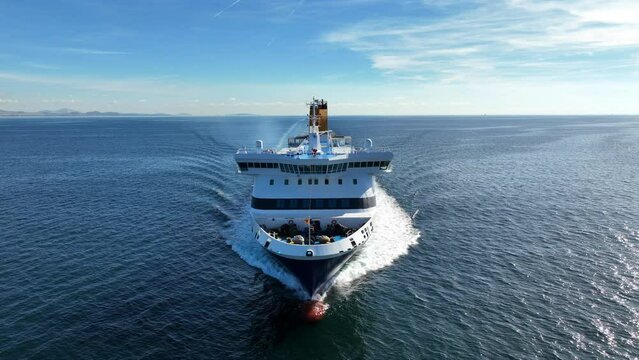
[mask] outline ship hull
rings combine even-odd
[[[310,297],[320,293],[326,292],[330,286],[333,279],[350,258],[355,254],[357,249],[351,251],[342,255],[326,259],[306,260],[291,259],[272,254],[293,274],[294,274]]]

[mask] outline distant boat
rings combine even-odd
[[[341,136],[328,129],[328,107],[326,101],[315,99],[309,103],[308,133],[288,139],[288,146],[281,149],[265,149],[261,140],[257,140],[255,152],[240,148],[235,155],[239,173],[255,176],[251,202],[252,235],[259,244],[288,268],[299,280],[310,298],[328,290],[333,279],[342,267],[371,237],[375,228],[376,194],[375,175],[391,171],[392,153],[387,151],[374,151],[371,140],[367,139],[365,148],[353,147],[351,136]]]

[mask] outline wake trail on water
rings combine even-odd
[[[374,224],[374,231],[372,237],[363,247],[357,255],[346,264],[335,280],[334,286],[341,288],[347,287],[355,280],[370,272],[381,269],[390,265],[401,256],[407,254],[410,247],[417,244],[420,233],[414,226],[410,215],[403,210],[394,197],[387,194],[383,188],[376,186],[377,212]]]
[[[227,243],[245,262],[254,267],[259,269],[265,274],[278,280],[285,286],[294,291],[295,295],[301,298],[305,298],[307,296],[301,285],[295,276],[290,273],[287,269],[268,253],[255,239],[251,231],[252,220],[249,211],[249,207],[246,207],[244,214],[239,219],[233,220],[230,228],[232,232],[228,238]]]

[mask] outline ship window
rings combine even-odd
[[[332,165],[328,165],[327,171],[329,172],[327,173],[332,173],[333,171],[333,169],[334,165],[330,164]]]
[[[353,184],[356,185],[357,185],[357,180],[355,177],[353,180]]]
[[[346,171],[347,165],[346,163],[342,163],[341,170],[339,171]]]
[[[324,185],[329,185],[329,180],[330,179],[326,178],[324,183],[326,184]]]
[[[357,168],[361,167],[361,163],[359,162],[355,162],[354,165],[355,168]]]
[[[326,173],[327,171],[327,165],[322,165],[322,173]]]
[[[343,181],[342,179],[338,179],[338,184],[341,185],[342,185]]]
[[[318,179],[314,179],[314,185],[318,185]]]
[[[252,197],[251,206],[255,209],[271,210],[296,209],[362,209],[374,207],[376,203],[375,197],[363,198],[339,198],[317,199],[261,199]]]
[[[349,168],[353,168],[354,167],[354,163],[353,162],[349,162],[348,165]]]
[[[238,164],[240,171],[246,171],[248,170],[247,163],[241,162],[243,163],[238,163]]]
[[[308,180],[308,184],[311,185],[312,185],[312,179],[309,178]]]
[[[373,161],[369,161],[367,164],[367,167],[372,167],[374,166],[374,162]]]
[[[274,185],[274,179],[270,179],[269,181],[269,185]]]
[[[266,163],[267,167],[266,165],[267,168],[272,168],[272,163]]]
[[[249,163],[251,162],[247,163],[247,167],[249,168],[253,168],[253,163]]]
[[[287,179],[284,180],[284,185],[289,185],[289,180]]]
[[[302,179],[298,179],[298,185],[302,185]]]
[[[379,161],[375,161],[373,166],[375,167],[379,167],[380,166],[380,162]]]

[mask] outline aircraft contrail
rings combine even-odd
[[[221,10],[212,17],[216,18],[222,14],[226,11],[234,6],[242,0],[235,0],[229,5],[223,9]]]

